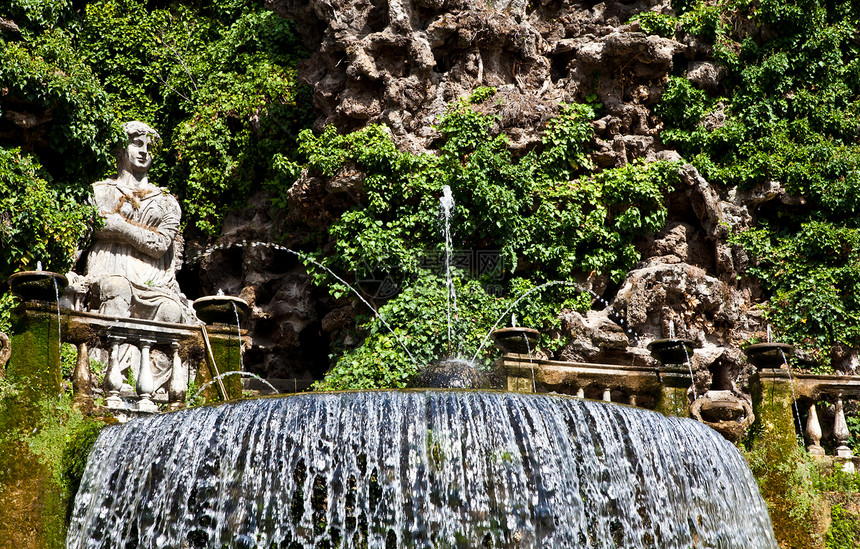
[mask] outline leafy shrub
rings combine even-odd
[[[0,255],[0,280],[4,280],[15,271],[35,269],[38,261],[42,262],[43,268],[63,272],[69,268],[79,240],[92,224],[95,213],[93,208],[79,203],[70,196],[62,194],[50,185],[50,178],[32,156],[24,154],[18,149],[0,149],[0,243],[4,252]]]
[[[860,520],[857,515],[846,511],[843,506],[836,504],[831,507],[831,524],[826,533],[826,547],[829,549],[857,549],[860,545]]]
[[[860,50],[855,39],[859,13],[853,2],[808,0],[801,2],[732,0],[709,2],[674,3],[682,29],[714,43],[714,57],[726,68],[720,96],[711,96],[679,75],[671,78],[658,110],[666,125],[662,138],[678,147],[711,183],[729,188],[750,188],[775,182],[790,194],[803,197],[803,206],[791,208],[761,208],[758,213],[759,227],[734,238],[754,259],[746,274],[760,279],[772,297],[766,307],[769,321],[784,339],[804,349],[827,369],[834,345],[860,346],[860,335],[855,327],[860,310],[855,295],[858,277],[855,211],[860,207],[860,147],[856,144],[860,130]],[[734,23],[746,18],[764,30],[759,36],[745,36]]]
[[[654,11],[643,11],[631,18],[631,21],[638,21],[645,32],[663,37],[670,38],[674,37],[677,22],[677,18],[671,15],[659,13]]]
[[[449,354],[445,317],[444,284],[418,269],[429,253],[441,256],[444,250],[439,201],[444,186],[450,187],[455,203],[451,228],[454,249],[495,251],[501,261],[493,273],[459,273],[460,283],[472,295],[487,294],[473,303],[476,311],[460,306],[456,317],[469,320],[457,333],[486,332],[497,319],[473,318],[481,311],[500,313],[523,291],[548,280],[568,280],[574,272],[604,272],[617,282],[640,259],[632,243],[640,234],[662,228],[666,214],[662,195],[677,182],[677,169],[669,163],[634,164],[593,174],[587,147],[593,136],[590,121],[594,114],[588,105],[565,105],[544,130],[543,148],[516,160],[509,152],[505,135],[491,135],[494,119],[472,107],[491,95],[484,90],[452,104],[436,126],[442,135],[438,155],[398,152],[385,128],[373,125],[342,136],[330,127],[317,136],[306,130],[298,139],[308,173],[333,176],[347,165],[364,173],[359,206],[347,211],[328,229],[333,241],[317,254],[324,265],[337,271],[353,273],[358,280],[373,278],[380,268],[403,282],[405,290],[379,310],[394,328],[415,334],[414,362],[376,320],[366,326],[369,335],[361,347],[343,356],[321,387],[402,385],[418,364]],[[564,306],[581,307],[583,298],[571,289],[554,288],[536,299],[537,309],[516,311],[518,317],[534,326],[552,327],[556,313]],[[476,283],[495,287],[491,296]],[[332,283],[336,296],[347,290]],[[469,357],[478,346],[467,343]]]

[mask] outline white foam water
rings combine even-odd
[[[104,429],[92,451],[75,504],[67,541],[68,548],[151,548],[435,547],[722,548],[777,548],[768,512],[749,469],[737,449],[712,430],[692,420],[667,417],[651,411],[561,396],[493,392],[417,390],[296,395],[237,402],[159,415]]]

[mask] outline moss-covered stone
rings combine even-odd
[[[758,480],[762,495],[767,502],[776,537],[781,547],[801,549],[823,549],[830,516],[829,507],[813,484],[815,465],[797,441],[793,412],[794,399],[790,380],[763,369],[752,382],[753,407],[757,417],[750,431],[747,458],[754,474]]]
[[[7,381],[17,387],[20,392],[18,398],[22,406],[19,419],[26,422],[38,415],[33,406],[47,395],[57,399],[61,389],[61,377],[59,331],[59,319],[56,310],[42,304],[28,303],[17,307],[12,317],[12,327],[10,337],[12,353],[6,368]]]
[[[64,547],[69,507],[76,488],[65,471],[78,468],[64,466],[63,454],[79,430],[86,428],[92,434],[103,425],[85,418],[72,408],[70,395],[61,395],[61,376],[58,319],[55,309],[41,304],[27,303],[14,310],[10,337],[12,353],[7,367],[5,379],[0,380],[0,548],[49,549]],[[78,443],[76,464],[83,460],[90,449]]]
[[[220,375],[229,400],[242,398],[243,394],[242,375],[223,375],[230,372],[237,372],[242,370],[241,341],[233,328],[231,333],[229,329],[216,329],[208,332],[208,337],[212,356],[217,368],[213,368],[209,357],[198,369],[195,385],[200,388],[213,381],[216,376]],[[212,402],[221,400],[221,396],[216,383],[212,383],[202,391],[206,402]]]
[[[655,405],[655,410],[666,415],[681,417],[689,417],[689,410],[688,387],[676,387],[666,384],[661,387],[661,389]]]

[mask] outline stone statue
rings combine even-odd
[[[200,323],[187,299],[180,291],[175,275],[181,264],[182,238],[179,232],[181,212],[179,204],[173,196],[149,182],[148,172],[152,162],[152,150],[160,140],[157,132],[143,122],[127,122],[123,127],[127,135],[127,145],[117,151],[117,177],[93,183],[91,200],[104,221],[104,226],[93,233],[90,245],[78,262],[78,269],[84,264],[84,274],[68,273],[70,297],[74,308],[85,308],[112,317],[146,319],[172,323],[195,324]],[[139,377],[141,362],[148,355],[154,389],[163,391],[172,374],[173,364],[169,356],[156,348],[143,356],[136,344],[122,342],[115,357],[120,372],[132,371],[135,377]],[[93,349],[91,354],[104,363],[108,361],[107,349]]]
[[[127,134],[128,144],[117,152],[117,177],[94,183],[92,199],[105,225],[93,234],[92,243],[86,254],[85,274],[70,281],[77,291],[89,292],[91,309],[110,316],[139,318],[177,323],[196,323],[197,319],[177,283],[175,273],[181,263],[180,206],[174,197],[148,181],[148,172],[152,162],[152,148],[161,140],[156,131],[142,122],[128,122],[123,127]]]

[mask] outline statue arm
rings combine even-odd
[[[180,213],[178,207],[171,208],[157,226],[145,226],[131,221],[116,212],[105,215],[105,225],[101,232],[102,238],[110,239],[114,238],[155,259],[159,259],[167,252],[178,232],[180,224]]]

